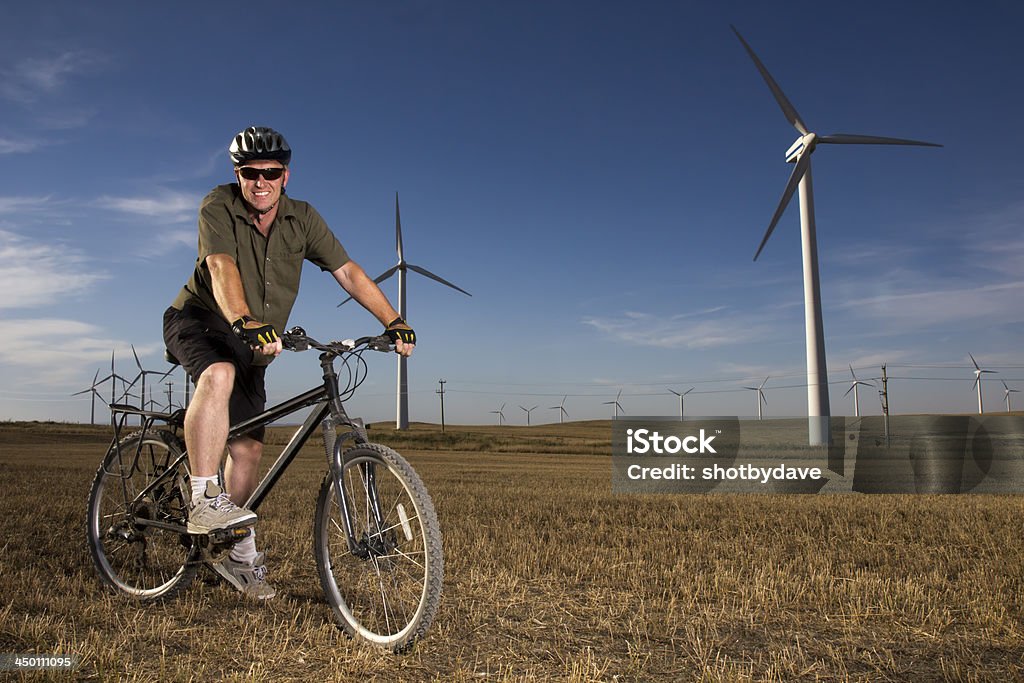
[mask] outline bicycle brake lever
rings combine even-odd
[[[305,351],[309,349],[309,340],[303,327],[295,326],[283,334],[282,339],[285,348],[295,351]]]

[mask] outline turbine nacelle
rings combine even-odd
[[[786,163],[796,163],[805,150],[809,153],[813,150],[817,142],[818,136],[814,133],[810,133],[800,136],[786,152]]]

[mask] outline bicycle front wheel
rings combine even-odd
[[[440,530],[432,502],[421,480],[406,460],[389,448],[376,444],[364,444],[343,453],[343,476],[348,512],[346,524],[333,477],[329,473],[323,483],[318,500],[314,529],[315,554],[322,587],[336,617],[347,634],[397,652],[410,648],[429,628],[439,603],[443,578],[443,556]]]
[[[145,601],[171,597],[187,586],[198,570],[197,550],[186,530],[189,493],[188,472],[180,440],[168,431],[148,431],[130,435],[109,450],[94,479],[88,505],[87,534],[92,558],[103,583],[120,592]]]

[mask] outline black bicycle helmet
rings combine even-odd
[[[278,132],[268,127],[262,127],[252,126],[242,131],[235,136],[229,148],[229,153],[233,163],[237,166],[256,160],[276,160],[285,165],[289,164],[291,157],[291,150],[283,136]]]

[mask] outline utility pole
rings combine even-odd
[[[173,381],[166,382],[167,390],[167,397],[168,413],[173,412],[173,406],[172,402],[173,396]]]
[[[440,389],[435,392],[440,395],[441,422],[442,432],[446,431],[445,430],[444,403],[444,384],[447,382],[443,379],[439,380]]]
[[[884,429],[887,448],[890,444],[889,415],[889,408],[887,390],[887,377],[886,366],[884,363],[881,368],[882,372],[882,391],[880,392],[884,421]]]

